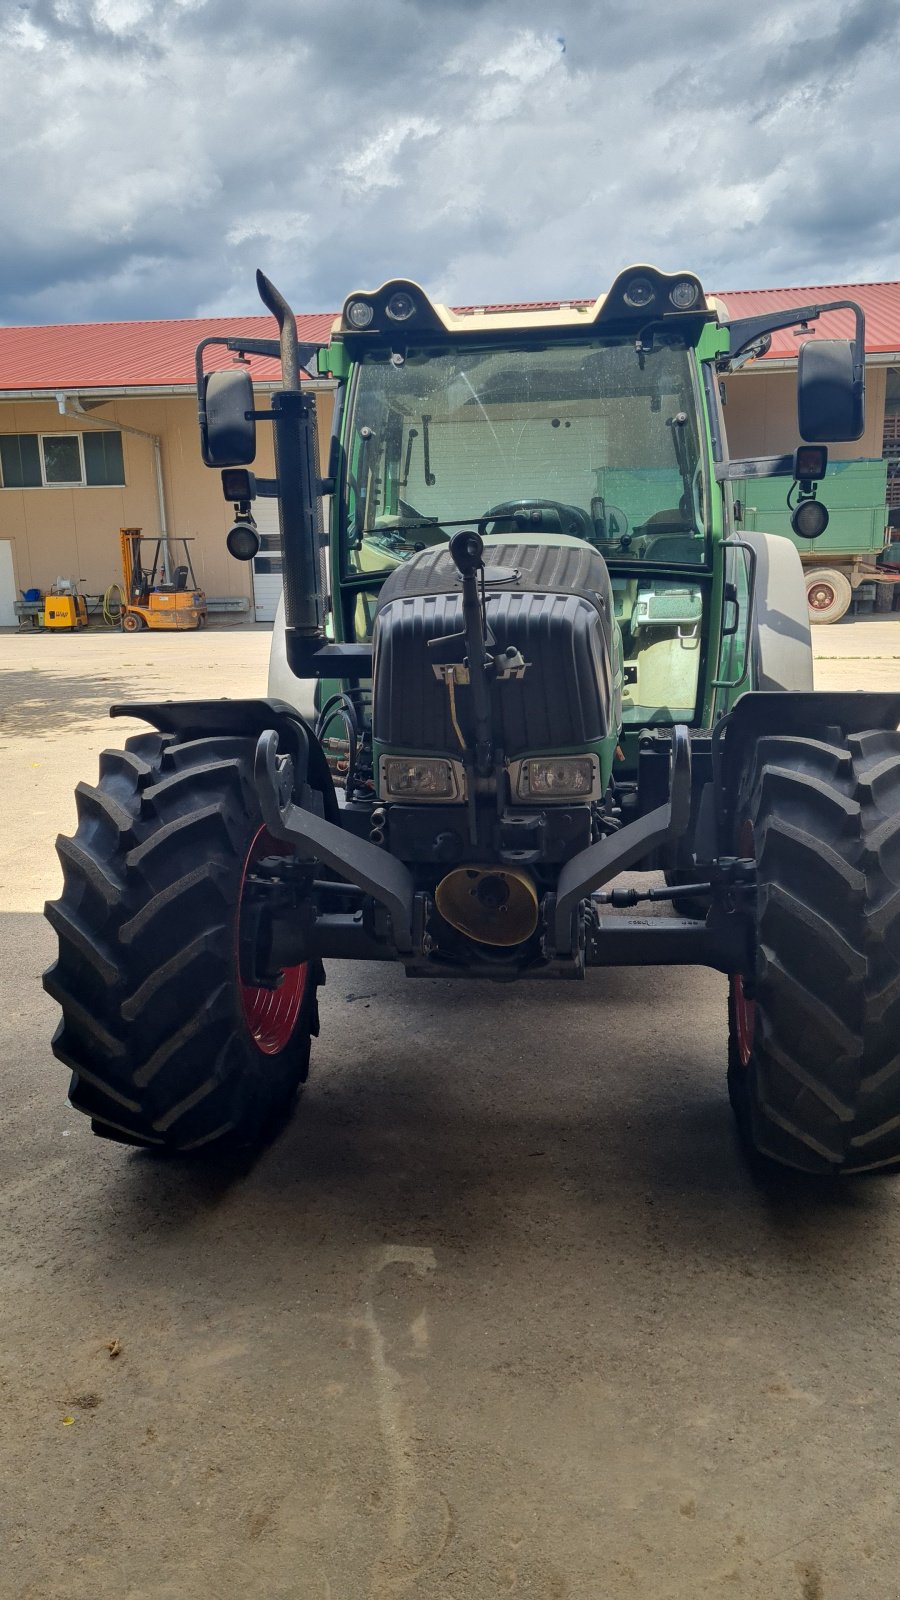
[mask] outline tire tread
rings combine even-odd
[[[63,871],[63,893],[45,909],[58,938],[58,958],[43,978],[46,990],[61,1006],[62,1018],[53,1041],[54,1055],[71,1070],[70,1101],[91,1118],[96,1134],[128,1143],[184,1151],[224,1139],[248,1145],[288,1108],[306,1074],[320,969],[311,966],[298,1029],[278,1056],[263,1056],[254,1046],[243,1020],[235,962],[235,913],[246,851],[261,822],[252,779],[254,741],[230,736],[179,741],[173,735],[141,734],[128,738],[124,749],[102,752],[98,785],[80,783],[76,790],[78,825],[74,838],[60,838],[57,848]]]
[[[850,734],[842,744],[779,735],[760,740],[743,788],[738,810],[753,823],[758,859],[756,1030],[750,1065],[743,1069],[738,1058],[732,1014],[729,1084],[743,1134],[757,1151],[810,1171],[854,1171],[900,1163],[900,853],[900,733],[875,730]]]

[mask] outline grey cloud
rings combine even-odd
[[[634,258],[693,268],[709,283],[732,286],[881,274],[890,256],[889,210],[896,214],[895,185],[886,162],[869,152],[896,150],[899,125],[892,84],[894,8],[870,1],[806,0],[789,8],[762,0],[751,15],[710,0],[660,0],[630,9],[602,0],[460,0],[393,0],[366,9],[349,0],[113,0],[28,0],[0,45],[6,96],[0,115],[8,173],[5,262],[0,270],[0,320],[43,321],[254,311],[253,269],[262,264],[302,309],[333,309],[349,290],[403,272],[452,301],[591,295]]]
[[[92,0],[41,0],[27,0],[18,7],[20,19],[27,19],[37,35],[51,44],[55,42],[90,54],[107,53],[117,56],[145,54],[159,57],[162,53],[150,30],[139,26],[129,35],[117,30],[97,12]]]
[[[842,13],[832,36],[821,41],[821,53],[818,65],[842,69],[848,60],[853,61],[864,51],[875,45],[885,46],[897,38],[900,27],[900,18],[894,8],[885,5],[882,0],[859,0]],[[798,69],[808,65],[808,58],[801,55],[796,63]],[[813,41],[806,41],[806,48],[810,49]],[[815,57],[812,62],[814,69],[817,64]]]
[[[882,0],[858,0],[846,7],[803,4],[787,9],[762,6],[740,30],[735,48],[722,48],[723,39],[716,39],[715,70],[706,59],[688,69],[687,84],[708,105],[746,107],[757,121],[781,107],[786,92],[800,92],[808,104],[827,102],[840,82],[852,81],[863,67],[861,58],[877,46],[885,48],[900,35],[900,12]],[[671,72],[656,94],[659,105],[669,107],[682,100],[686,88],[684,69]],[[782,19],[782,37],[772,36],[772,20]],[[731,12],[732,29],[737,13]]]

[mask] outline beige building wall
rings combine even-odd
[[[725,421],[731,457],[789,453],[801,442],[797,427],[796,408],[796,369],[767,372],[758,368],[731,375],[725,380],[726,392]],[[866,372],[866,427],[861,440],[829,445],[830,458],[835,460],[880,458],[882,453],[886,376],[886,368],[869,366]]]
[[[121,526],[141,526],[148,535],[159,532],[159,512],[152,440],[122,431],[125,487],[62,487],[0,490],[0,540],[11,540],[17,590],[36,587],[46,591],[58,576],[77,579],[88,594],[101,593],[121,576],[118,531]],[[104,428],[131,427],[160,437],[168,533],[192,538],[191,553],[199,584],[210,596],[246,597],[252,610],[251,566],[229,558],[225,545],[232,510],[222,497],[219,474],[204,467],[200,459],[195,397],[186,396],[114,398],[91,413]],[[800,442],[796,422],[796,371],[755,369],[726,378],[726,425],[731,457],[785,453]],[[0,401],[0,433],[95,431],[80,419],[60,415],[54,400]],[[867,372],[866,432],[859,441],[831,446],[833,460],[881,457],[887,369],[871,366]],[[321,390],[317,395],[321,469],[326,472],[334,394]],[[271,429],[259,423],[256,471],[261,476],[274,476]]]
[[[0,540],[11,540],[17,590],[38,587],[46,591],[59,576],[76,579],[88,594],[100,593],[121,578],[119,528],[140,527],[150,536],[161,531],[152,440],[122,431],[125,487],[62,487],[0,490]],[[190,550],[198,582],[210,597],[246,596],[252,607],[252,566],[229,557],[224,540],[232,519],[232,507],[223,499],[219,472],[207,469],[201,461],[195,396],[121,397],[102,405],[90,413],[104,428],[130,427],[160,437],[167,529],[170,535],[193,538]],[[0,433],[53,433],[97,431],[79,418],[61,416],[55,402],[48,400],[0,402]],[[334,396],[326,390],[316,395],[322,471],[326,468]],[[257,429],[258,454],[254,469],[260,477],[274,476],[271,428],[262,422]],[[257,393],[261,409],[266,396]]]

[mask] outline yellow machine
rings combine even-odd
[[[143,536],[140,528],[122,528],[120,532],[124,593],[121,615],[121,625],[124,631],[135,632],[145,629],[192,630],[205,625],[207,617],[206,596],[196,583],[187,538],[170,538],[166,536]],[[183,548],[183,560],[176,563],[179,546]],[[152,557],[144,559],[153,545]]]
[[[77,589],[73,580],[58,578],[48,594],[44,596],[41,617],[41,626],[46,629],[75,631],[87,627],[88,622],[86,599]]]

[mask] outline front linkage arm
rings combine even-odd
[[[278,733],[269,729],[259,737],[255,763],[255,779],[261,810],[270,834],[300,848],[301,853],[326,864],[342,878],[358,886],[385,907],[390,917],[392,938],[397,951],[407,955],[413,948],[414,883],[408,868],[385,850],[355,835],[313,811],[297,805],[293,800],[294,772],[290,755],[278,755]]]
[[[691,809],[691,755],[687,728],[677,724],[673,729],[669,798],[665,803],[614,834],[597,841],[565,864],[559,878],[552,928],[554,950],[561,955],[577,946],[576,916],[580,905],[592,892],[632,865],[643,860],[664,843],[682,836],[688,828]]]

